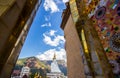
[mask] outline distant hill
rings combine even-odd
[[[16,65],[21,65],[22,66],[27,65],[31,68],[38,68],[38,69],[42,67],[47,68],[48,68],[46,65],[37,58],[35,57],[30,57],[26,58],[18,59]]]
[[[53,60],[39,60],[38,58],[34,57],[30,57],[26,58],[18,59],[15,67],[14,70],[21,70],[23,66],[28,65],[31,69],[31,74],[33,75],[37,72],[39,72],[43,77],[44,78],[44,77],[46,74],[46,73],[50,72],[50,65],[52,61]],[[57,60],[60,70],[66,75],[67,75],[67,69],[66,64],[64,60]]]

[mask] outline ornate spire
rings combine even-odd
[[[59,72],[57,73],[61,72],[61,71],[57,63],[56,57],[56,53],[54,51],[53,62],[51,64],[51,72]]]
[[[56,60],[56,53],[54,53],[53,61],[55,58]]]

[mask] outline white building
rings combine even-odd
[[[28,78],[30,73],[30,68],[28,66],[24,66],[21,71],[20,77],[24,77],[22,76],[27,75]]]
[[[56,55],[54,53],[53,62],[51,64],[51,72],[49,73],[47,73],[47,78],[65,78],[64,74],[63,74],[59,68],[59,67],[56,60]]]

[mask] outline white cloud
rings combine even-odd
[[[45,17],[45,21],[49,21],[50,20],[50,16],[43,16]]]
[[[54,32],[58,32],[54,30],[50,30],[50,32],[47,32],[43,34],[44,38],[43,41],[47,44],[51,46],[57,46],[64,43],[65,41],[64,36],[54,34],[56,33]]]
[[[53,0],[58,4],[69,2],[69,0]]]
[[[45,19],[45,21],[48,21],[49,20],[46,16]]]
[[[54,33],[58,31],[52,30],[50,30],[50,34],[49,32],[50,36],[54,36],[56,34]]]
[[[58,50],[54,49],[50,49],[46,51],[42,54],[39,54],[35,56],[41,60],[52,60],[55,52],[56,56],[56,59],[59,60],[65,60],[66,62],[66,54],[65,50],[61,48],[61,49]]]
[[[42,27],[51,27],[51,23],[49,22],[50,23],[46,23],[42,25],[40,26]]]
[[[62,0],[55,0],[56,4],[61,4],[62,2]]]
[[[51,11],[51,13],[58,12],[59,12],[59,8],[58,7],[54,1],[55,0],[45,0],[44,4],[43,5],[45,10],[47,11]]]
[[[69,1],[70,0],[62,0],[64,4],[65,3]]]

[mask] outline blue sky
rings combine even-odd
[[[65,2],[69,1],[67,0],[42,0],[42,2],[39,8],[32,24],[29,32],[27,37],[20,54],[19,58],[29,57],[31,56],[35,56],[39,58],[41,60],[45,60],[52,59],[54,53],[56,53],[58,59],[65,59],[66,57],[66,56],[64,48],[64,44],[65,42],[63,30],[60,27],[60,25],[62,20],[61,16],[62,16],[63,9],[67,8],[65,6]]]

